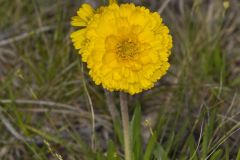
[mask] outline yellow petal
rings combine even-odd
[[[78,49],[79,49],[83,47],[83,44],[85,40],[85,29],[81,29],[81,30],[76,31],[71,34],[70,36],[73,42],[75,48]]]
[[[116,45],[118,41],[117,37],[113,35],[109,35],[111,36],[106,37],[105,44],[105,48],[107,52],[114,52],[116,48]]]
[[[71,25],[74,26],[78,26],[83,27],[87,25],[85,21],[83,20],[78,16],[73,16],[75,17],[72,17]]]
[[[120,81],[122,77],[119,72],[115,71],[113,74],[113,78],[118,81],[119,79]]]
[[[107,64],[115,60],[116,58],[114,53],[107,53],[105,54],[104,54],[102,59],[103,63],[106,63]]]
[[[94,15],[94,9],[88,4],[83,4],[79,10],[77,12],[78,16],[73,17],[72,20],[71,24],[74,26],[87,26],[88,23]]]

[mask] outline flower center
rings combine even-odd
[[[138,49],[136,42],[133,41],[129,39],[125,40],[124,40],[118,43],[117,42],[116,51],[117,55],[122,59],[127,60],[125,59],[130,59],[134,57],[139,52]]]

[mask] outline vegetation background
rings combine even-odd
[[[70,26],[70,20],[82,3],[87,2],[96,7],[103,4],[107,4],[106,0],[99,1],[93,0],[0,0],[0,160],[61,160],[109,160],[120,159],[123,153],[122,149],[121,126],[118,122],[118,115],[110,117],[119,110],[118,93],[110,94],[94,84],[88,76],[86,68],[82,65],[80,57],[74,49],[68,35],[74,30]],[[173,36],[174,45],[170,61],[171,67],[167,75],[150,90],[129,98],[130,114],[133,118],[132,122],[133,150],[135,160],[173,160],[177,159],[186,160],[218,160],[240,160],[240,4],[239,0],[144,0],[131,0],[137,4],[147,6],[153,11],[159,12],[170,29]],[[113,96],[116,108],[111,108],[111,101],[106,101],[105,94]],[[94,109],[95,126],[93,131],[92,118],[91,105]]]

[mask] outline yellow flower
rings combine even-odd
[[[167,27],[163,24],[160,16],[157,12],[152,13],[147,8],[136,6],[133,4],[124,4],[120,5],[113,3],[108,6],[99,8],[95,11],[88,5],[84,4],[78,11],[78,16],[74,17],[72,23],[73,26],[78,26],[85,27],[71,34],[72,40],[76,49],[80,49],[79,52],[82,56],[82,60],[87,63],[87,67],[89,68],[89,74],[97,85],[102,84],[103,87],[111,91],[122,91],[134,94],[153,87],[155,82],[161,78],[165,74],[169,67],[168,59],[172,45],[172,38]]]

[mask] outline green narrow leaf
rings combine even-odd
[[[98,152],[96,155],[96,158],[92,159],[95,160],[93,159],[100,160],[106,160],[106,158],[102,153]]]
[[[156,133],[153,133],[153,134],[149,140],[147,145],[143,160],[150,160],[151,155],[153,151],[157,141],[157,138]]]
[[[122,131],[121,120],[120,119],[116,119],[113,123],[114,131],[114,133],[116,133],[117,138],[122,146],[123,146],[123,135]]]
[[[108,143],[107,156],[107,160],[119,160],[119,158],[116,151],[116,148],[112,140],[111,139]]]
[[[66,130],[70,137],[75,141],[76,141],[76,145],[80,148],[81,152],[82,152],[86,155],[83,156],[90,157],[94,154],[91,152],[93,152],[89,145],[86,144],[79,133],[72,125],[73,124],[69,124],[71,123],[67,120],[69,127],[70,125],[71,130],[68,129]],[[68,147],[71,148],[73,147]]]
[[[236,78],[230,82],[230,86],[235,87],[233,86],[238,86],[240,83],[240,77],[238,77]]]
[[[202,145],[202,149],[203,155],[202,153],[202,158],[205,158],[207,154],[208,150],[209,135],[208,125],[207,124],[204,128],[203,139]]]
[[[162,146],[158,143],[156,149],[154,151],[154,155],[157,160],[168,160],[169,159],[168,156],[167,152],[166,152]]]
[[[157,121],[158,122],[155,127],[156,133],[159,134],[160,134],[161,131],[165,129],[162,128],[166,125],[167,122],[168,124],[167,119],[167,118],[163,116],[162,117],[159,113]]]
[[[236,160],[240,160],[240,147],[239,149]]]
[[[24,142],[25,144],[30,150],[34,155],[34,159],[42,160],[41,156],[40,155],[36,149],[35,149],[34,145],[27,143],[29,142]]]
[[[34,64],[29,57],[21,56],[21,58],[24,62],[29,68],[31,71],[31,72],[34,76],[35,79],[36,77],[37,82],[41,84],[43,84],[45,82],[44,79],[43,75],[42,75],[40,71],[39,73],[39,68],[41,67],[37,66],[39,64]]]
[[[222,149],[220,149],[215,152],[213,154],[210,159],[211,160],[216,160],[220,159],[220,158],[223,153]]]
[[[132,120],[131,121],[131,137],[132,143],[131,141],[133,153],[132,155],[134,160],[140,160],[142,156],[142,147],[141,130],[141,108],[140,104],[138,104],[135,109]]]
[[[182,139],[187,129],[189,121],[188,123],[188,121],[184,121],[184,122],[181,127],[176,134],[173,142],[174,149],[173,154],[173,156],[177,156],[175,155],[177,154],[181,139]],[[174,129],[171,130],[175,131]]]
[[[69,143],[66,143],[66,141],[61,140],[55,136],[53,135],[48,134],[42,131],[32,127],[28,125],[25,125],[26,129],[27,129],[39,135],[45,139],[49,141],[56,142],[54,143],[65,145]]]
[[[175,137],[175,133],[173,132],[171,132],[167,141],[166,145],[165,149],[166,147],[166,152],[169,153],[173,145],[174,139]]]
[[[190,160],[198,160],[196,150],[196,144],[195,143],[193,134],[190,134],[189,138],[188,139],[188,143],[187,141],[190,153],[188,154],[191,156],[188,156],[192,159]]]
[[[213,133],[215,118],[215,110],[212,110],[210,114],[208,123],[205,125],[204,130],[203,136],[202,151],[203,152],[202,157],[203,159],[206,158],[207,155],[209,150],[209,144],[211,139],[210,139]]]
[[[229,160],[229,154],[230,156],[229,150],[229,146],[230,145],[226,144],[225,153],[225,160]]]

